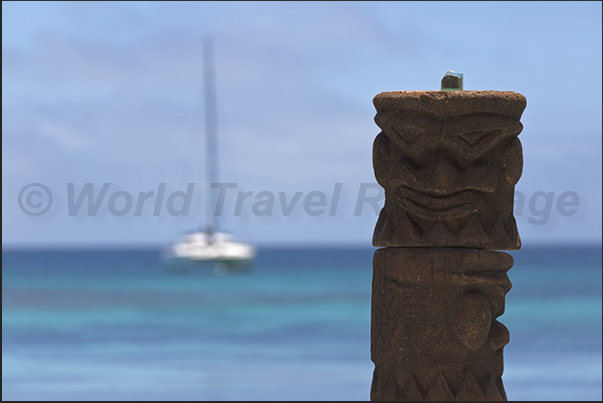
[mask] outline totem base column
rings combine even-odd
[[[375,366],[370,400],[386,401],[449,400],[476,401],[507,400],[501,377],[503,372],[503,348],[509,341],[509,333],[506,327],[495,319],[504,313],[505,296],[512,286],[506,274],[513,264],[513,257],[502,252],[455,248],[385,248],[375,251],[373,262],[371,356]]]

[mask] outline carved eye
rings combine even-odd
[[[403,125],[399,127],[390,126],[389,129],[394,135],[402,139],[411,144],[415,142],[418,137],[424,134],[424,129],[411,125]]]
[[[375,120],[377,124],[390,139],[396,143],[401,148],[419,142],[425,142],[432,143],[439,135],[441,127],[441,122],[429,116],[425,115],[409,114],[409,112],[395,111],[386,111],[376,115]]]
[[[480,131],[460,132],[455,135],[466,142],[471,146],[474,146],[481,142],[485,139],[492,136],[496,136],[500,134],[501,130],[484,130]]]
[[[449,149],[456,155],[461,156],[465,163],[469,163],[474,161],[507,139],[518,135],[521,131],[522,127],[521,123],[502,116],[472,115],[448,119],[443,124],[443,135],[446,146]]]

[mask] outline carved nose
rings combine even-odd
[[[495,191],[498,180],[498,176],[494,168],[488,165],[476,165],[463,170],[453,163],[449,157],[443,153],[439,153],[436,161],[432,168],[431,173],[427,167],[425,172],[429,177],[425,178],[428,185],[428,192],[437,196],[443,196],[453,194],[465,190],[474,190],[486,193],[491,193]]]
[[[417,169],[408,160],[400,160],[392,170],[396,174],[395,179],[399,184],[409,188],[426,194],[436,198],[451,196],[464,191],[471,190],[487,193],[491,193],[495,191],[498,180],[498,176],[495,169],[491,166],[482,164],[472,166],[465,170],[460,169],[445,153],[440,152],[435,160],[430,164]]]
[[[444,195],[456,192],[462,189],[463,182],[462,173],[449,159],[449,158],[440,152],[434,165],[429,182],[429,192],[435,195]]]

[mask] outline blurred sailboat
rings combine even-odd
[[[216,202],[211,196],[211,184],[217,182],[217,145],[216,102],[213,48],[211,40],[205,39],[203,48],[204,70],[204,93],[206,132],[206,147],[208,183],[208,221],[204,231],[195,232],[184,235],[176,244],[172,245],[168,253],[168,257],[171,262],[208,263],[213,267],[217,274],[225,274],[228,268],[249,266],[256,254],[255,248],[249,244],[235,241],[233,235],[217,231],[218,225],[217,219],[212,212]]]
[[[230,268],[236,268],[245,267],[249,265],[255,256],[255,248],[249,244],[235,241],[232,235],[220,232],[193,232],[182,237],[179,242],[172,246],[170,259],[185,261],[193,263],[211,263],[220,270]]]

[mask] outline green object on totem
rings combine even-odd
[[[444,76],[441,82],[441,90],[452,91],[463,90],[463,73],[457,73],[453,71],[449,70]]]

